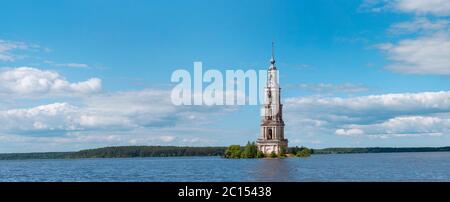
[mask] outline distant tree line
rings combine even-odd
[[[35,159],[60,159],[67,158],[67,156],[74,152],[38,152],[34,153],[6,153],[0,154],[0,160],[16,160]]]
[[[225,151],[226,147],[188,147],[166,146],[118,146],[116,147],[108,147],[93,149],[82,150],[75,152],[51,152],[29,153],[8,153],[0,154],[0,160],[8,160],[31,159],[63,159],[86,158],[120,158],[143,157],[164,157],[187,156],[223,156]]]
[[[356,153],[386,153],[407,152],[439,152],[450,151],[450,146],[446,147],[402,147],[398,148],[392,147],[378,147],[356,148],[333,148],[317,149],[313,149],[312,152],[314,154],[335,154]]]
[[[289,156],[306,157],[312,154],[333,154],[356,153],[376,153],[399,152],[443,152],[450,151],[450,147],[423,147],[393,148],[381,147],[359,148],[337,148],[311,149],[304,147],[291,147],[287,149],[287,153],[278,155],[274,153],[266,156],[261,152],[257,150],[256,144],[253,142],[248,142],[246,146],[242,147],[239,145],[232,145],[229,147],[188,147],[166,146],[126,146],[108,147],[93,149],[83,150],[75,152],[50,152],[28,153],[6,153],[0,154],[0,160],[38,159],[60,159],[83,158],[118,158],[141,157],[164,157],[187,156],[223,156],[227,158],[251,158],[274,157],[282,157]]]
[[[109,147],[94,149],[83,150],[69,154],[68,157],[71,158],[116,158],[139,157],[164,157],[187,156],[224,156],[225,147],[188,147],[166,146],[121,146],[119,147]]]

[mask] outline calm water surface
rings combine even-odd
[[[261,159],[226,159],[218,157],[181,157],[159,158],[129,158],[95,159],[51,160],[14,160],[0,161],[0,181],[450,181],[450,152],[430,152],[428,153],[396,153],[316,155],[309,158]]]

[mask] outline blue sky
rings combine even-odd
[[[259,136],[259,110],[258,106],[222,107],[172,107],[168,94],[174,84],[170,82],[171,73],[178,68],[193,70],[193,61],[203,61],[203,69],[263,69],[268,68],[272,41],[276,42],[276,55],[285,106],[286,135],[292,145],[302,145],[315,148],[339,146],[441,146],[450,144],[450,45],[449,29],[450,3],[446,1],[397,0],[393,1],[369,0],[263,1],[259,0],[239,1],[166,0],[138,1],[14,1],[3,3],[0,9],[0,45],[0,119],[4,124],[0,128],[0,152],[51,151],[63,151],[114,145],[217,145],[242,144]]]

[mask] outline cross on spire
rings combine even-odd
[[[274,49],[274,42],[272,42],[272,54],[271,63],[274,64],[275,62]]]
[[[270,69],[276,69],[275,65],[275,61],[274,50],[275,49],[274,46],[274,42],[272,42],[272,56],[270,61],[271,65],[270,64]]]

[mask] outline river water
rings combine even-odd
[[[97,159],[70,159],[40,160],[8,160],[0,161],[0,181],[93,181],[97,182],[116,181],[120,182],[125,181],[209,181],[450,181],[450,152],[430,152],[426,153],[382,153],[314,155],[308,158],[260,159],[226,159],[219,157],[177,157],[155,158],[119,158]]]

